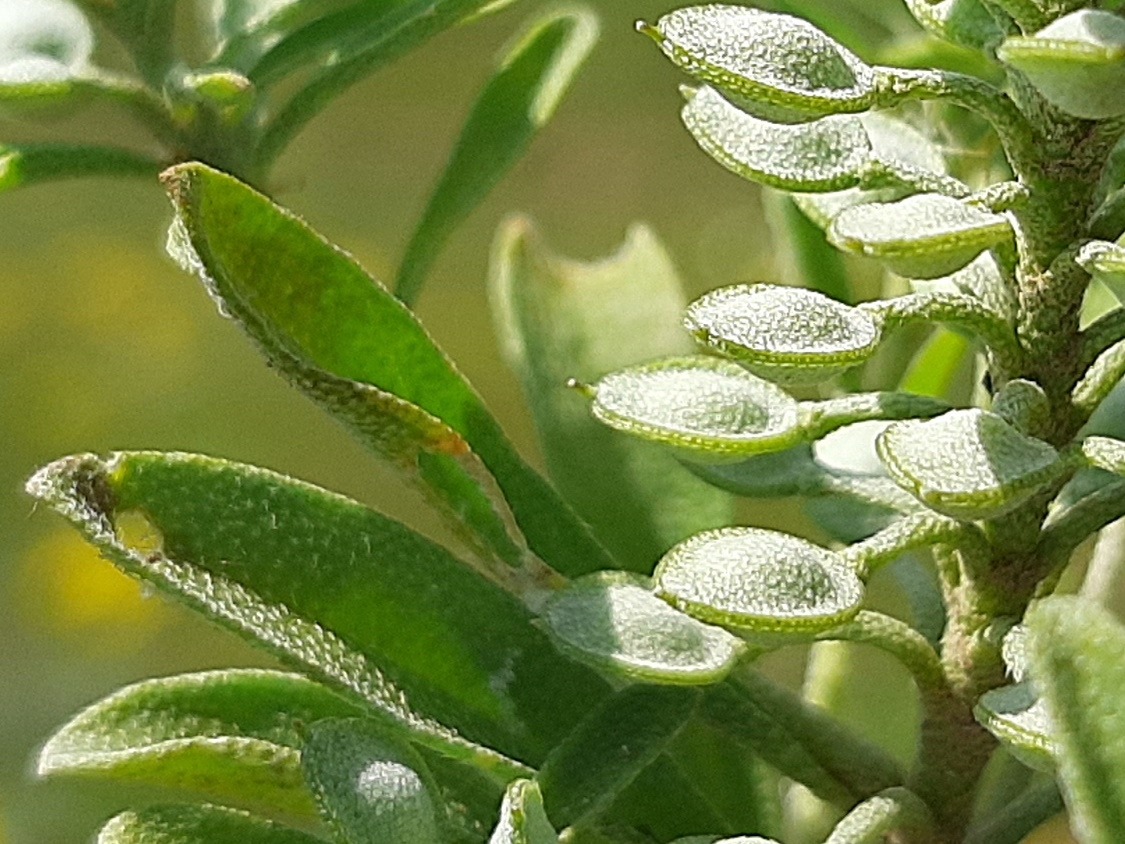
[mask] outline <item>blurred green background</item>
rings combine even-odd
[[[232,637],[141,591],[88,549],[60,519],[33,512],[21,484],[37,466],[67,453],[137,447],[197,451],[264,465],[352,495],[432,534],[436,528],[420,503],[329,420],[270,372],[232,324],[219,318],[200,286],[162,254],[170,209],[155,182],[90,180],[43,186],[0,196],[0,709],[0,844],[50,844],[84,840],[105,816],[148,795],[93,783],[35,783],[30,776],[35,748],[70,714],[120,685],[148,676],[210,667],[261,664],[264,659]],[[525,454],[535,455],[532,432],[513,378],[500,362],[485,302],[486,257],[493,230],[503,214],[516,209],[532,214],[555,249],[580,258],[602,256],[616,247],[630,221],[645,220],[665,239],[692,293],[735,280],[775,278],[776,263],[756,188],[725,173],[699,152],[677,121],[679,78],[650,43],[632,32],[635,18],[654,19],[669,8],[668,0],[597,0],[604,34],[588,67],[530,153],[454,238],[440,258],[419,307],[423,321],[489,402]],[[528,3],[438,39],[349,91],[299,137],[274,174],[273,193],[330,238],[354,253],[376,277],[388,280],[497,50],[520,21],[542,6]],[[77,123],[50,126],[52,137],[117,139],[123,130],[114,114],[93,112]],[[44,138],[43,128],[0,120],[0,140]],[[903,17],[900,0],[869,0],[865,15]],[[756,523],[788,518],[785,514],[755,513]]]

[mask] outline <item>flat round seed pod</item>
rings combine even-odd
[[[734,527],[703,532],[684,541],[669,551],[657,566],[654,579],[657,594],[677,607],[705,621],[753,633],[778,634],[806,634],[839,625],[857,613],[865,590],[855,572],[838,554],[791,535],[757,528]]]
[[[803,191],[836,191],[857,185],[861,171],[870,156],[871,146],[860,118],[849,115],[834,115],[802,124],[780,124],[755,117],[732,104],[713,88],[705,86],[691,93],[681,113],[682,120],[701,148],[727,169],[751,181],[786,190]]]
[[[746,644],[722,628],[706,624],[671,607],[634,579],[617,572],[600,572],[579,579],[551,597],[541,615],[549,631],[564,649],[581,661],[603,670],[609,670],[627,679],[666,684],[706,684],[720,681],[734,667]]]
[[[668,359],[619,370],[604,377],[593,386],[592,414],[607,425],[641,437],[685,449],[698,456],[737,457],[782,450],[802,440],[796,400],[775,385],[761,379],[732,362],[703,356]]]
[[[1092,276],[1107,287],[1120,302],[1125,302],[1125,245],[1103,241],[1091,241],[1083,246],[1076,257],[1076,262]]]
[[[740,104],[760,117],[777,122],[801,122],[834,113],[853,113],[868,109],[875,93],[875,75],[872,68],[817,28],[800,18],[733,5],[708,5],[679,9],[661,18],[655,27],[644,27],[671,60],[688,73],[737,97]]]
[[[892,271],[909,278],[930,279],[948,275],[964,267],[982,252],[1007,240],[1012,236],[1010,222],[1002,215],[986,211],[953,198],[938,194],[919,194],[894,202],[853,206],[840,213],[828,228],[828,239],[841,250],[881,259]]]
[[[974,715],[979,723],[1003,744],[1015,757],[1028,766],[1044,772],[1053,772],[1055,767],[1055,749],[1051,734],[1051,723],[1043,701],[1037,696],[1029,683],[1023,682],[995,689],[983,694],[974,708]]]
[[[1076,117],[1098,120],[1125,114],[1125,19],[1108,11],[1082,9],[1059,18],[1031,36],[1010,36],[997,48],[997,55],[1005,64],[1022,72],[1041,94],[1056,107]]]
[[[1056,450],[1047,443],[1020,433],[999,415],[973,408],[951,411],[930,420],[909,420],[892,423],[877,441],[877,450],[892,479],[932,509],[956,518],[972,520],[992,518],[1011,511],[1052,480],[1061,464]]]
[[[813,290],[766,284],[723,287],[704,295],[689,306],[685,316],[685,326],[701,343],[739,362],[760,375],[782,383],[816,383],[866,361],[874,352],[882,336],[878,320],[866,311],[841,303]]]

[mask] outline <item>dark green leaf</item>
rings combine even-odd
[[[597,39],[597,18],[588,10],[554,11],[534,21],[502,58],[467,119],[453,153],[440,180],[407,247],[394,288],[397,296],[409,304],[416,300],[428,272],[451,232],[463,221],[526,150],[536,133],[549,121]]]
[[[52,737],[39,753],[38,772],[41,776],[82,776],[141,782],[199,792],[212,799],[253,804],[277,813],[315,816],[315,808],[300,771],[300,756],[306,725],[322,718],[357,714],[360,710],[319,684],[299,675],[259,670],[227,670],[149,680],[125,688],[81,712]]]
[[[476,394],[407,309],[366,274],[355,262],[311,231],[305,224],[236,180],[197,163],[168,170],[165,179],[180,217],[177,249],[182,260],[198,272],[211,293],[236,318],[287,376],[357,431],[363,441],[393,461],[419,468],[425,481],[454,515],[508,561],[518,536],[505,536],[503,510],[509,505],[533,552],[567,575],[614,567],[606,553],[552,488],[522,460]],[[466,452],[472,449],[503,490],[499,497]]]
[[[677,325],[686,303],[671,259],[649,228],[632,226],[622,247],[612,255],[587,264],[553,254],[524,219],[513,219],[500,230],[493,249],[491,291],[494,314],[507,359],[520,376],[530,402],[552,479],[626,569],[647,573],[667,548],[697,531],[729,524],[733,519],[731,498],[694,480],[664,448],[608,430],[592,419],[582,400],[564,387],[568,377],[590,382],[612,370],[671,354],[691,352],[693,344]]]
[[[543,791],[548,816],[559,827],[578,823],[606,808],[626,786],[665,749],[692,715],[700,698],[698,691],[682,688],[641,685],[627,687],[595,708],[547,758],[537,778]]]
[[[312,725],[302,756],[301,763],[325,819],[343,841],[353,844],[440,844],[439,827],[431,792],[436,790],[420,757],[407,746],[392,744],[368,722],[360,719],[328,719]]]
[[[152,178],[161,170],[161,164],[155,160],[129,151],[114,148],[40,144],[0,145],[0,192],[24,186],[65,178],[88,176],[136,176]]]
[[[99,833],[96,844],[325,844],[321,839],[236,810],[204,805],[166,805],[122,813],[109,821]]]

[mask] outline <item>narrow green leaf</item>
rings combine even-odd
[[[582,661],[632,680],[671,684],[705,684],[719,681],[728,673],[745,650],[744,643],[721,628],[706,625],[672,608],[635,580],[622,573],[595,573],[578,580],[551,596],[541,615],[558,642]]]
[[[502,805],[500,819],[489,840],[489,844],[558,844],[558,838],[545,813],[539,785],[535,781],[523,779],[512,781],[509,786]]]
[[[815,27],[800,18],[732,5],[709,5],[682,8],[662,17],[654,27],[639,25],[640,30],[652,37],[673,63],[695,77],[737,96],[740,105],[773,122],[801,122],[828,114],[864,111],[871,105],[875,92],[875,75],[870,66]]]
[[[844,210],[834,218],[828,230],[829,240],[842,250],[880,259],[893,271],[909,278],[929,279],[947,275],[965,266],[985,250],[1002,244],[1012,237],[1011,225],[1005,216],[983,210],[951,197],[929,193],[911,196],[897,202],[856,205]]]
[[[409,304],[416,301],[426,276],[451,232],[464,220],[526,150],[536,133],[549,121],[593,47],[598,33],[597,18],[587,9],[554,11],[533,21],[501,59],[465,123],[453,153],[409,243],[401,263],[394,288],[400,299]]]
[[[1026,623],[1031,633],[1028,656],[1036,685],[1045,700],[1058,753],[1062,791],[1081,839],[1090,844],[1109,844],[1118,840],[1125,825],[1125,711],[1121,706],[1121,691],[1125,686],[1125,665],[1120,657],[1125,650],[1125,629],[1110,613],[1094,603],[1073,597],[1055,597],[1037,604],[1028,614]]]
[[[324,718],[356,715],[360,710],[322,686],[300,675],[260,670],[226,670],[148,680],[125,688],[82,711],[51,737],[38,756],[39,776],[81,776],[140,782],[198,792],[212,799],[251,804],[277,813],[315,816],[316,810],[299,769],[305,725]]]
[[[647,574],[667,548],[697,531],[729,524],[733,519],[731,498],[696,481],[666,449],[606,429],[592,418],[581,400],[564,387],[568,377],[590,382],[613,370],[672,354],[689,354],[694,346],[677,325],[686,304],[672,260],[648,227],[632,226],[615,254],[587,263],[553,254],[527,221],[517,218],[501,227],[494,244],[491,265],[491,294],[494,317],[507,361],[520,376],[529,401],[552,480],[625,568]]]
[[[398,684],[424,713],[521,758],[540,759],[606,688],[592,673],[561,658],[521,604],[428,540],[350,500],[264,470],[192,455],[120,453],[105,461],[91,455],[68,458],[43,469],[28,483],[30,492],[67,516],[122,568],[263,645],[305,671],[386,714],[391,721],[418,733],[417,740],[460,758],[494,758],[501,769],[520,768],[420,719],[403,706]],[[128,536],[130,520],[140,518],[155,540]]]
[[[548,816],[559,827],[575,824],[590,818],[608,806],[621,791],[665,750],[694,712],[700,698],[697,690],[661,686],[636,685],[627,687],[595,708],[547,758],[537,777],[543,792]]]
[[[975,408],[951,411],[932,420],[894,422],[877,440],[878,453],[893,480],[928,506],[944,514],[963,519],[990,518],[1013,510],[1056,478],[1065,467],[1056,450],[1047,443],[1020,433],[1000,416]]]
[[[402,445],[418,438],[412,427],[439,431],[434,418],[464,440],[441,435],[423,449],[440,468],[441,481],[425,478],[453,512],[491,513],[485,537],[496,537],[507,503],[534,553],[567,575],[614,567],[608,555],[555,491],[521,459],[481,400],[404,305],[391,296],[347,256],[312,232],[304,223],[240,182],[198,163],[169,169],[164,177],[179,215],[178,249],[220,304],[236,317],[274,363],[294,381],[360,433],[361,440],[393,461],[419,462]],[[503,492],[498,498],[472,467],[457,467],[439,455],[464,456],[465,444],[483,461]],[[465,508],[457,506],[467,490],[471,495]]]
[[[58,179],[88,176],[124,176],[155,177],[162,166],[157,160],[125,150],[105,147],[42,144],[0,145],[0,192]]]
[[[301,763],[325,819],[341,839],[349,844],[439,844],[440,833],[431,791],[436,790],[421,758],[407,746],[393,744],[363,719],[329,719],[311,725]]]
[[[685,463],[697,476],[720,488],[741,496],[757,498],[784,497],[812,493],[818,488],[825,472],[813,459],[811,446],[804,442],[786,450],[758,455],[742,461],[730,463]]]
[[[857,614],[864,593],[863,584],[840,555],[788,534],[754,528],[735,527],[701,533],[674,547],[661,561],[653,577],[657,594],[677,607],[705,621],[732,627],[747,633],[766,634],[768,642],[783,637],[813,633],[839,625]]]
[[[882,337],[880,323],[866,311],[841,303],[815,291],[769,284],[752,284],[721,288],[704,295],[691,304],[684,319],[685,326],[704,345],[736,360],[763,377],[780,382],[804,383],[821,381],[867,360],[875,351]]]
[[[325,844],[321,839],[236,810],[206,805],[166,805],[125,812],[111,819],[102,829],[98,835],[96,844]]]
[[[797,402],[777,386],[750,373],[734,362],[700,356],[666,359],[613,372],[588,389],[593,400],[591,410],[596,418],[607,425],[645,439],[674,446],[694,456],[736,457],[785,450],[802,440]]]
[[[832,299],[849,304],[854,304],[853,284],[843,256],[827,242],[822,230],[801,208],[796,195],[777,192],[766,192],[762,197],[766,217],[775,246],[779,253],[777,262],[781,277],[792,278],[797,286],[823,293]]]

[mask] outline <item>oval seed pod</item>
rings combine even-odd
[[[802,439],[797,402],[777,386],[759,378],[731,361],[698,356],[668,359],[619,370],[603,377],[591,388],[593,416],[613,428],[688,451],[693,457],[736,458],[786,449]]]
[[[944,195],[936,194],[919,194],[894,202],[853,206],[840,213],[828,228],[828,240],[842,250],[880,259],[893,271],[908,278],[932,279],[951,274],[967,265],[983,251],[1009,240],[1012,236],[1011,226],[1007,218]]]
[[[866,63],[815,27],[800,18],[737,6],[716,4],[679,9],[661,18],[655,27],[639,23],[638,28],[652,37],[673,63],[700,80],[711,84],[736,97],[740,105],[760,118],[782,123],[802,122],[831,114],[862,112],[871,105],[875,92],[875,72]]]
[[[816,383],[864,362],[874,353],[881,338],[881,328],[877,318],[867,311],[844,304],[813,290],[767,284],[729,286],[707,293],[689,306],[685,316],[685,326],[702,344],[735,360],[759,375],[784,383]]]
[[[688,100],[681,112],[682,120],[701,148],[727,169],[751,181],[782,189],[796,191],[836,191],[857,185],[864,166],[870,158],[871,146],[863,125],[857,117],[849,115],[833,115],[806,123],[787,125],[760,119],[736,107],[709,85],[688,93]]]
[[[852,568],[838,554],[791,535],[757,528],[734,527],[703,532],[673,547],[659,563],[653,576],[657,594],[678,608],[702,620],[751,633],[800,637],[839,625],[857,613],[864,594],[863,585]]]
[[[549,631],[565,650],[581,661],[629,680],[669,684],[704,684],[717,682],[727,675],[745,649],[743,642],[723,629],[706,624],[669,606],[636,579],[619,572],[599,572],[579,579],[552,595],[541,615]]]
[[[951,411],[933,419],[899,421],[889,426],[877,440],[878,453],[892,479],[930,508],[955,518],[971,520],[992,518],[1013,510],[1052,480],[1061,466],[1059,453],[1046,442],[1022,434],[999,415],[975,408]]]
[[[997,56],[1007,65],[1023,73],[1037,90],[1054,106],[1076,117],[1098,120],[1125,114],[1125,19],[1107,11],[1082,9],[1059,18],[1031,36],[1010,36],[998,47]]]

